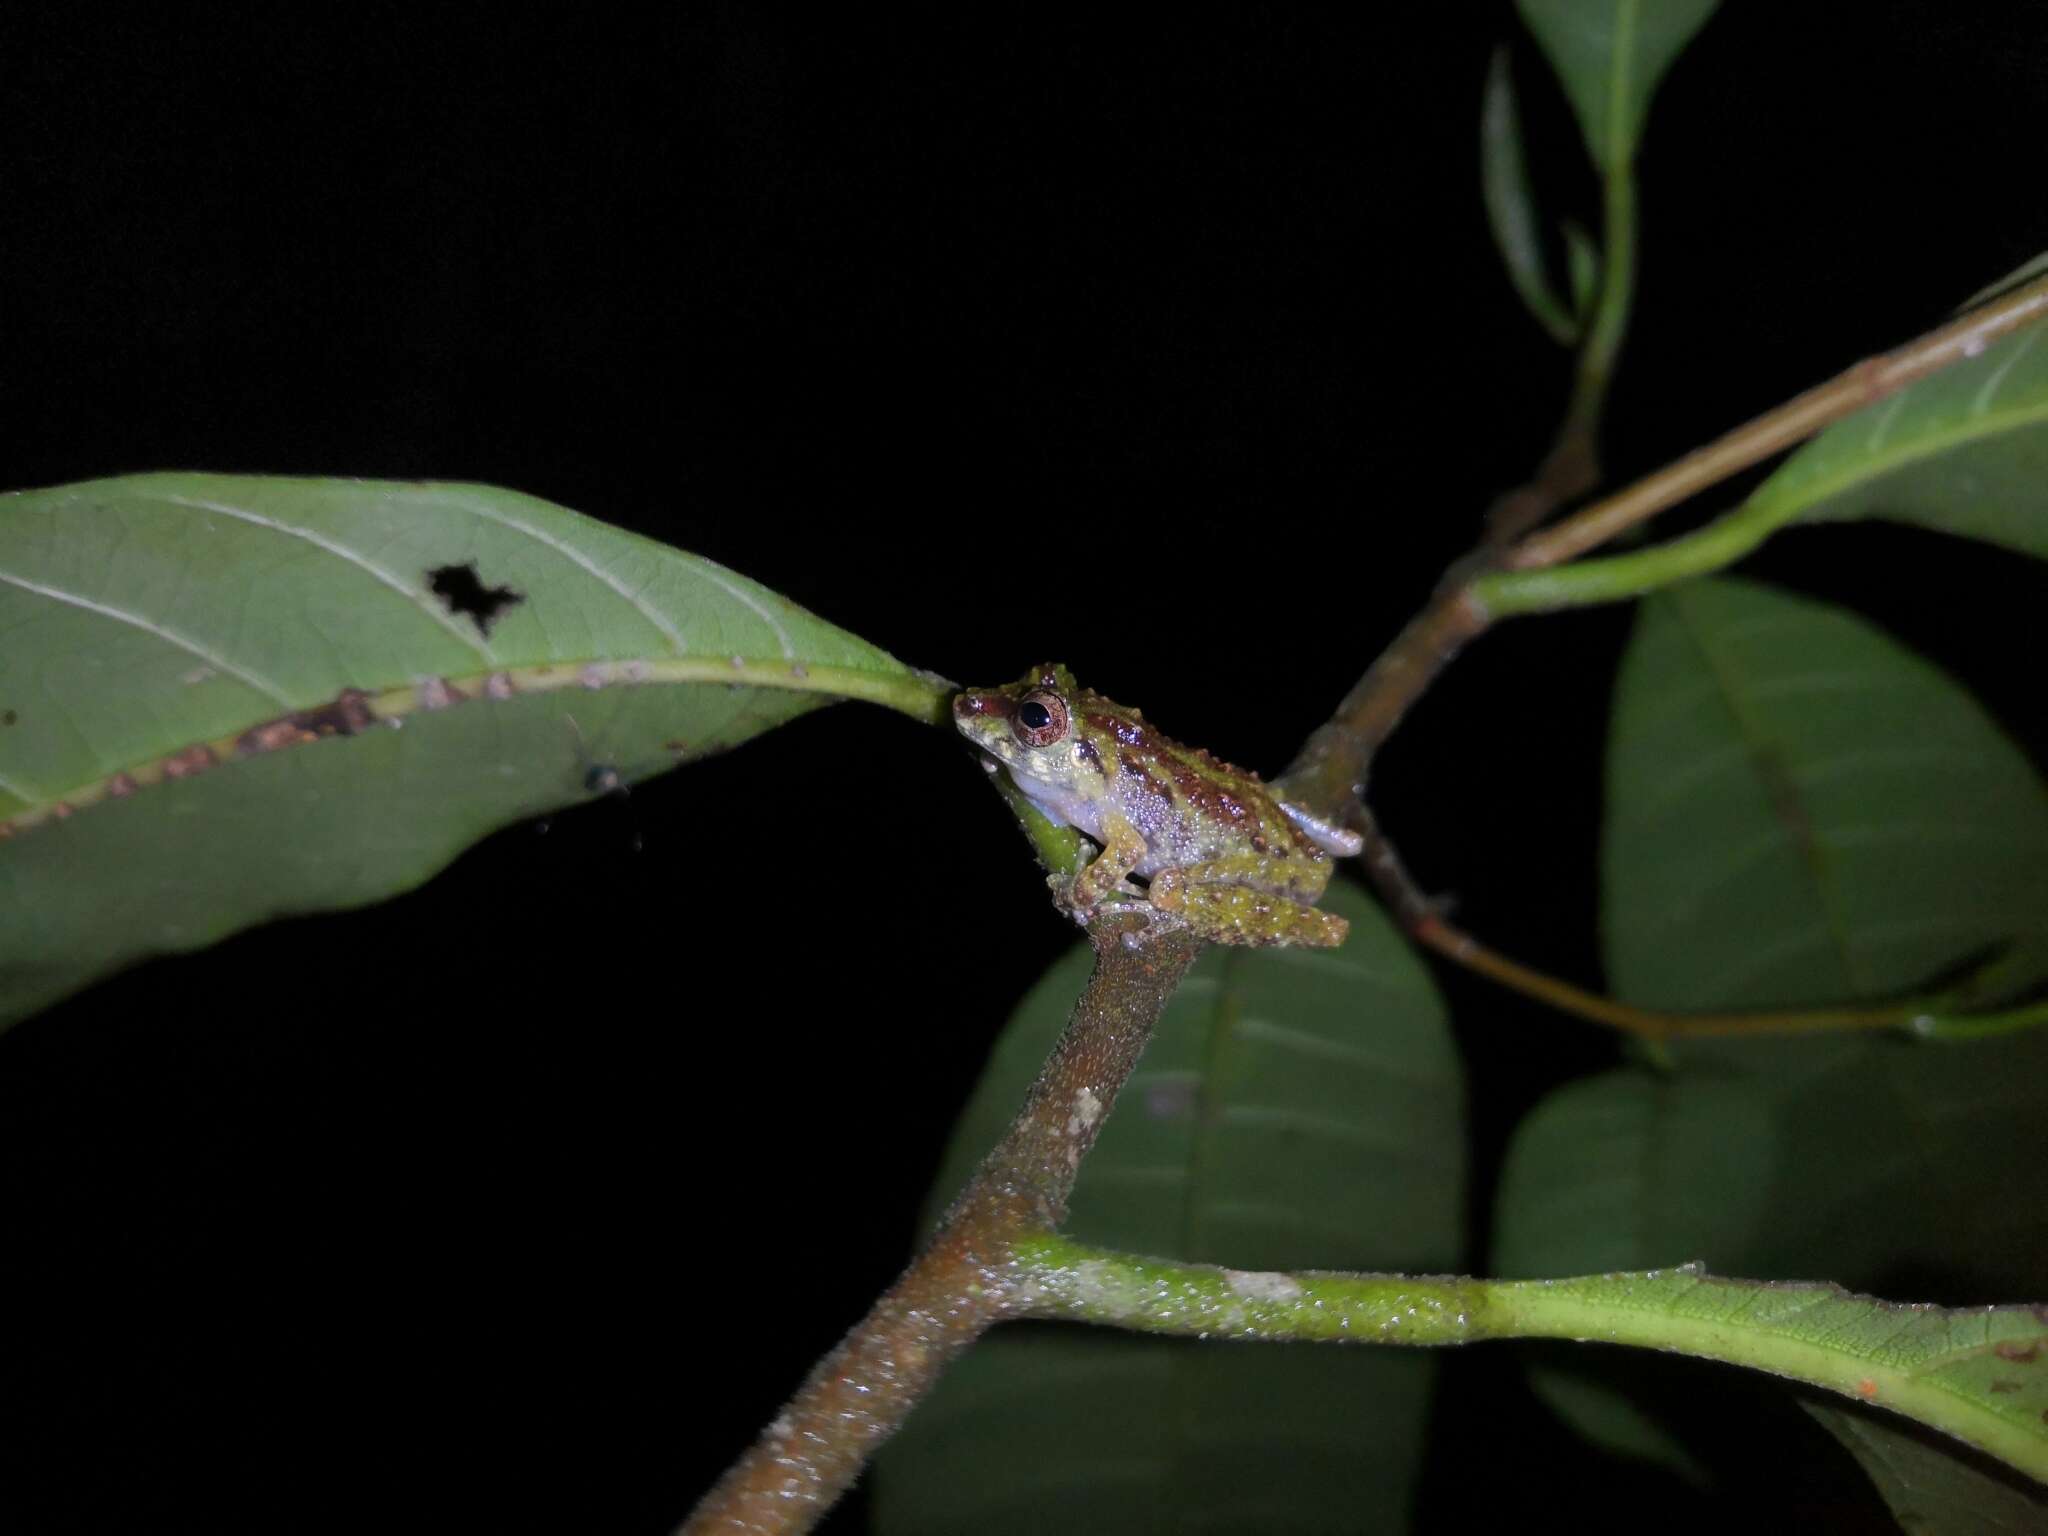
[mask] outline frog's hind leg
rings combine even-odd
[[[1152,880],[1148,895],[1153,907],[1176,916],[1201,938],[1221,944],[1335,947],[1342,944],[1348,932],[1348,920],[1290,897],[1231,880],[1232,865],[1219,863],[1163,871]]]

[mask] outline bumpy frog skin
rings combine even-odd
[[[1344,918],[1314,908],[1332,876],[1331,856],[1357,853],[1359,837],[1276,799],[1257,776],[1164,737],[1138,713],[1078,687],[1065,667],[1047,663],[1006,687],[964,690],[952,702],[956,726],[965,737],[1006,768],[1023,794],[1056,823],[1073,826],[1101,845],[1102,852],[1076,877],[1070,900],[1083,913],[1113,895],[1130,892],[1126,876],[1146,877],[1149,903],[1211,942],[1244,945],[1338,946],[1348,930]]]

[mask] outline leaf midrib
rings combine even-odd
[[[1764,777],[1761,765],[1768,761],[1769,733],[1748,709],[1735,663],[1719,654],[1698,618],[1688,611],[1689,600],[1679,588],[1665,594],[1676,623],[1700,657],[1760,780]],[[1800,867],[1807,875],[1846,988],[1854,995],[1862,992],[1839,902],[1835,897],[1814,836],[1802,836],[1787,826],[1776,795],[1766,786],[1765,793],[1774,821],[1792,844]],[[1804,793],[1788,772],[1781,792],[1796,802],[1808,826],[1812,825]]]
[[[489,691],[494,678],[518,680],[508,698],[575,688],[737,686],[820,695],[824,702],[845,698],[864,699],[924,719],[930,714],[915,707],[918,682],[905,673],[734,658],[666,657],[623,660],[608,657],[552,662],[536,667],[511,667],[435,681],[466,696],[447,708],[486,707],[500,700]],[[236,746],[252,730],[290,715],[252,716],[231,732],[213,738],[184,740],[53,795],[37,787],[43,799],[24,798],[25,808],[0,817],[0,829],[19,830],[39,824],[61,805],[81,810],[104,802],[115,781],[149,774],[166,761],[204,748],[221,768],[262,754],[239,753]],[[377,724],[395,722],[433,709],[423,701],[423,685],[406,685],[366,693],[362,704]],[[346,737],[324,736],[277,749],[290,750]],[[589,680],[596,668],[608,674],[600,683]],[[322,698],[300,707],[310,710],[330,701]],[[150,776],[142,787],[153,787],[158,780]]]

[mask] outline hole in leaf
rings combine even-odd
[[[481,635],[488,639],[492,625],[503,610],[524,601],[524,595],[509,587],[491,587],[484,584],[473,561],[434,568],[426,573],[429,589],[442,600],[452,615],[469,617],[477,626]]]

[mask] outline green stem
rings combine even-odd
[[[1582,438],[1590,443],[1597,436],[1612,376],[1630,318],[1635,277],[1637,236],[1633,163],[1628,158],[1609,167],[1604,178],[1601,280],[1595,307],[1578,360],[1573,389],[1560,439]]]
[[[1435,1345],[1463,1343],[1485,1336],[1476,1316],[1484,1308],[1483,1281],[1314,1271],[1290,1273],[1247,1271],[1145,1258],[1090,1246],[1048,1233],[1020,1240],[1014,1251],[1032,1301],[1032,1315],[1184,1336],[1281,1341],[1347,1341]]]
[[[1343,1342],[1439,1346],[1508,1338],[1552,1338],[1660,1349],[1770,1372],[1885,1407],[1963,1439],[2035,1478],[2048,1479],[2048,1437],[1943,1373],[1953,1360],[1994,1351],[2004,1359],[2032,1361],[2048,1328],[2038,1309],[1998,1308],[1934,1316],[1934,1309],[1899,1308],[1853,1296],[1833,1286],[1734,1281],[1707,1276],[1696,1267],[1549,1281],[1507,1281],[1310,1271],[1245,1271],[1143,1258],[1041,1234],[1020,1240],[1014,1251],[1033,1315],[1171,1335],[1238,1340]],[[1951,1319],[1964,1339],[1933,1346],[1897,1342],[1893,1314],[1935,1322]]]
[[[1475,577],[1469,586],[1473,599],[1493,618],[1599,604],[1626,599],[1726,567],[1741,559],[1796,516],[1796,508],[1753,501],[1691,534],[1641,551],[1547,568],[1494,570]]]
[[[1962,1042],[2004,1035],[2048,1025],[2048,999],[1996,1013],[1924,1012],[1909,1019],[1901,1026],[1907,1033],[1926,1039],[1947,1042]]]

